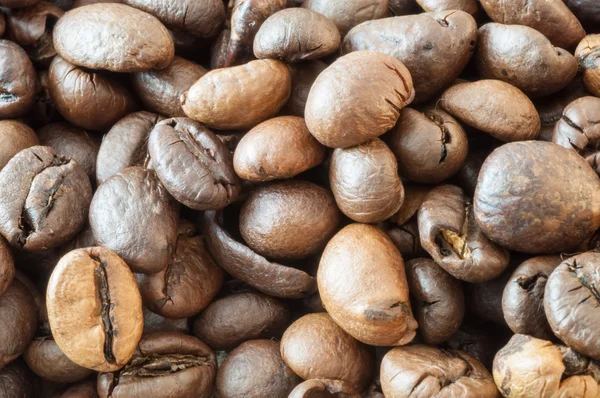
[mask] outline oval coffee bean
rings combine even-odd
[[[82,168],[75,162],[60,156],[50,147],[35,146],[23,150],[10,160],[0,173],[0,232],[12,246],[29,251],[38,251],[43,249],[56,247],[68,242],[82,229],[85,224],[92,195],[92,189],[89,179]]]
[[[250,248],[268,258],[281,259],[301,259],[319,253],[336,231],[340,220],[340,213],[330,192],[315,184],[303,181],[286,181],[258,188],[250,194],[241,211],[240,218],[240,232],[244,240]]]
[[[409,71],[414,85],[416,103],[421,103],[433,98],[441,90],[451,84],[466,66],[474,50],[476,38],[477,26],[472,16],[462,11],[440,12],[389,18],[364,23],[351,30],[342,43],[342,53],[348,53],[352,51],[369,50],[385,53],[401,61]]]
[[[59,261],[50,278],[46,299],[48,314],[51,330],[57,344],[69,359],[81,366],[98,371],[116,371],[125,365],[132,356],[141,337],[143,326],[142,303],[135,279],[125,262],[111,251],[100,247],[93,247],[85,249],[77,249],[67,254]]]
[[[201,78],[185,93],[181,97],[181,105],[186,115],[216,129],[237,129],[250,128],[276,114],[285,104],[289,97],[291,89],[291,76],[285,64],[276,60],[268,59],[252,61],[242,66],[213,70],[209,72]]]
[[[344,214],[355,221],[365,223],[373,223],[382,221],[389,218],[398,211],[404,199],[404,189],[398,173],[398,164],[394,155],[384,142],[379,139],[373,139],[360,145],[348,148],[339,148],[334,151],[331,159],[329,175],[331,186],[337,205]],[[369,180],[369,184],[365,184],[365,180]]]
[[[34,104],[36,91],[36,73],[30,60],[25,51],[19,46],[12,41],[4,40],[0,40],[0,119],[17,118],[26,114]]]
[[[268,120],[255,127],[242,137],[236,148],[233,161],[236,174],[247,181],[266,181],[291,178],[305,171],[322,163],[326,156],[326,150],[310,133],[305,122],[301,117],[289,116],[283,116]]]
[[[167,29],[154,16],[122,4],[109,3],[105,4],[92,4],[76,8],[68,12],[59,20],[54,29],[54,46],[59,55],[67,61],[75,65],[93,69],[102,69],[117,72],[135,72],[147,70],[154,68],[161,69],[168,66],[174,57],[174,46],[173,41]]]
[[[445,91],[442,95],[440,105],[450,114],[470,126],[482,131],[503,142],[534,140],[539,134],[541,122],[538,114],[533,104],[525,94],[514,86],[499,80],[480,80],[475,82],[458,83]],[[499,119],[498,115],[503,115]]]
[[[39,376],[44,379],[59,383],[72,383],[80,381],[91,375],[94,371],[80,366],[71,361],[61,350],[51,336],[34,338],[23,355],[23,358],[31,370]]]
[[[214,301],[195,319],[193,326],[193,331],[195,335],[215,350],[231,350],[245,341],[257,339],[279,338],[290,322],[292,314],[286,303],[276,298],[257,293],[248,292],[233,294]]]
[[[2,391],[4,396],[3,398],[13,398],[34,397],[36,380],[33,374],[22,361],[18,360],[5,366],[0,369],[0,391]]]
[[[369,347],[357,341],[338,326],[328,314],[323,313],[305,315],[288,327],[281,340],[281,354],[283,359],[294,372],[304,379],[331,379],[343,381],[357,392],[364,390],[370,380],[374,360],[372,351]]]
[[[381,135],[393,127],[398,119],[401,109],[413,101],[415,92],[410,74],[401,62],[387,55],[370,51],[358,51],[339,58],[319,75],[312,86],[306,104],[305,117],[308,128],[315,138],[324,145],[333,148],[344,148],[360,144]]]
[[[340,34],[334,23],[321,14],[304,8],[287,8],[272,15],[262,24],[255,37],[253,48],[255,56],[260,59],[269,58],[281,59],[287,62],[295,62],[316,59],[332,54],[339,48],[341,41]]]
[[[236,199],[240,190],[239,181],[234,171],[232,161],[228,150],[215,134],[201,124],[189,118],[174,118],[161,121],[154,128],[150,134],[148,142],[148,152],[153,161],[152,166],[165,187],[174,198],[185,205],[195,210],[217,210],[224,207]]]
[[[91,202],[89,220],[96,243],[114,252],[121,257],[134,272],[149,273],[156,273],[166,269],[174,252],[177,238],[177,223],[179,207],[160,182],[154,171],[137,167],[130,167],[111,177],[99,186]]]
[[[334,2],[326,0],[304,0],[301,6],[323,15],[333,22],[337,27],[342,37],[346,35],[349,30],[361,23],[370,20],[383,18],[387,16],[388,10],[388,0],[349,0],[341,2]]]
[[[34,146],[39,145],[38,138],[33,130],[28,125],[16,120],[0,120],[0,171],[7,164],[9,160],[22,150]]]
[[[217,362],[214,352],[203,342],[192,336],[172,332],[168,333],[154,333],[146,334],[140,341],[135,352],[126,367],[113,373],[101,373],[98,377],[97,389],[100,398],[119,398],[145,396],[158,398],[185,397],[210,398],[212,394],[217,367]]]
[[[474,209],[475,217],[483,232],[492,240],[512,250],[535,254],[567,252],[591,236],[600,225],[600,199],[598,195],[600,184],[598,177],[585,161],[576,153],[551,143],[534,141],[505,144],[494,151],[486,160],[479,175],[477,187],[474,198]]]
[[[337,233],[328,243],[321,258],[317,275],[319,292],[325,308],[335,322],[353,337],[366,344],[382,346],[404,345],[411,341],[416,334],[417,324],[413,317],[410,305],[403,261],[399,252],[384,232],[373,226],[362,224],[350,224]]]

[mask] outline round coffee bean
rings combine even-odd
[[[11,41],[0,39],[0,119],[15,118],[23,116],[30,110],[34,103],[36,91],[36,73],[30,60],[25,51],[19,46]]]

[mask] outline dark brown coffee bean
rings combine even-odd
[[[91,375],[93,371],[78,365],[71,361],[60,349],[54,340],[51,336],[40,336],[34,338],[23,355],[24,360],[32,371],[42,378],[58,383],[72,383],[80,381]]]
[[[177,239],[176,248],[166,269],[158,273],[149,275],[140,275],[138,281],[142,298],[149,309],[163,316],[170,318],[186,318],[197,314],[207,306],[220,289],[223,282],[224,274],[221,268],[217,266],[205,246],[201,236],[189,237],[180,234]]]
[[[462,11],[446,11],[440,12],[381,19],[364,23],[349,32],[342,45],[342,52],[346,53],[359,50],[369,50],[383,52],[401,61],[410,72],[416,93],[415,102],[421,103],[433,98],[441,90],[447,87],[463,70],[470,58],[475,47],[477,25],[472,16]]]
[[[335,233],[340,221],[340,213],[330,192],[315,184],[303,181],[287,181],[258,188],[252,192],[241,210],[240,219],[240,231],[243,238],[250,248],[268,258],[281,259],[302,259],[318,253]]]
[[[465,192],[468,196],[472,197],[475,191],[480,170],[485,160],[489,154],[489,150],[478,149],[470,148],[470,151],[455,177],[458,184]]]
[[[338,380],[312,379],[303,382],[294,388],[288,397],[289,398],[358,398],[362,396],[358,393],[345,382]]]
[[[201,124],[189,118],[174,118],[158,122],[150,134],[148,142],[148,153],[153,160],[152,166],[165,187],[174,198],[185,205],[195,210],[217,210],[226,206],[238,196],[240,190],[239,181],[234,171],[231,157],[226,147],[211,131]]]
[[[156,18],[151,15],[128,6],[120,4],[110,3],[106,4],[93,4],[73,9],[65,14],[54,27],[54,46],[59,55],[67,61],[76,65],[92,69],[102,69],[117,72],[138,72],[154,68],[161,69],[168,66],[174,57],[174,44],[168,31]]]
[[[163,317],[151,311],[144,307],[143,310],[144,326],[143,333],[145,334],[155,332],[174,332],[186,334],[191,334],[190,329],[190,323],[188,318],[176,319],[171,319]]]
[[[11,41],[5,40],[0,40],[0,119],[15,118],[23,116],[30,110],[34,103],[36,91],[36,73],[30,60],[25,51],[16,44]]]
[[[570,347],[585,355],[595,359],[600,359],[600,345],[597,333],[600,322],[600,313],[598,309],[600,301],[600,294],[596,288],[600,283],[599,271],[600,267],[600,254],[593,252],[587,252],[570,258],[561,263],[551,274],[546,284],[544,299],[545,312],[552,331],[564,342]]]
[[[69,253],[60,260],[53,272],[49,282],[46,299],[50,326],[55,340],[59,347],[69,359],[80,366],[98,371],[115,371],[124,366],[132,356],[141,337],[143,326],[142,303],[135,279],[125,262],[111,251],[100,247],[93,247],[85,249],[78,249]]]
[[[491,371],[494,357],[499,349],[512,337],[512,332],[504,328],[499,328],[496,323],[482,322],[464,322],[457,332],[449,338],[446,344],[453,349],[464,351],[485,365],[487,369]]]
[[[181,31],[186,32],[198,37],[213,37],[218,33],[225,19],[225,7],[222,1],[218,0],[206,0],[199,2],[180,1],[166,2],[159,0],[123,0],[121,2],[146,12],[156,17],[170,29],[177,31]],[[153,36],[149,36],[153,41],[157,39]]]
[[[432,347],[421,345],[413,345],[404,347],[397,347],[388,352],[383,359],[381,366],[381,383],[384,396],[397,397],[406,397],[416,395],[431,397],[435,396],[446,397],[458,396],[487,398],[497,397],[498,393],[492,376],[481,363],[466,353],[456,350],[442,350]]]
[[[37,3],[40,0],[2,0],[0,1],[0,5],[1,7],[12,8],[22,8],[31,6]]]
[[[402,109],[398,123],[386,137],[386,141],[396,156],[401,175],[413,181],[421,183],[438,183],[447,179],[458,171],[465,159],[469,150],[467,136],[458,122],[443,110],[429,109],[424,114],[410,108]]]
[[[89,205],[92,195],[92,189],[89,179],[82,168],[76,162],[59,156],[51,147],[35,146],[23,150],[10,160],[0,173],[0,231],[12,246],[25,250],[34,251],[60,246],[74,237],[85,225]]]
[[[525,94],[514,86],[499,80],[482,80],[475,82],[459,83],[449,88],[443,93],[440,104],[449,113],[470,126],[489,134],[498,140],[506,142],[532,140],[538,136],[540,129],[540,118],[533,104]],[[497,115],[502,115],[501,119]]]
[[[373,226],[362,224],[352,224],[339,231],[327,244],[320,261],[317,277],[319,290],[323,303],[327,311],[338,325],[356,339],[370,345],[387,346],[404,345],[411,341],[416,334],[417,324],[413,317],[410,305],[403,261],[399,252],[384,232]]]
[[[89,134],[84,130],[65,123],[56,123],[52,124],[48,124],[39,130],[38,133],[40,144],[46,146],[53,148],[59,156],[63,156],[73,160],[79,164],[87,174],[91,181],[95,181],[96,175],[96,160],[100,145],[100,140],[96,137]]]
[[[328,314],[323,313],[305,315],[293,323],[285,332],[281,340],[281,354],[283,359],[294,372],[304,379],[330,379],[343,381],[356,392],[363,391],[371,379],[374,357],[370,348],[356,340],[339,327]]]
[[[323,15],[333,22],[337,27],[342,37],[346,35],[353,27],[363,22],[386,17],[388,13],[388,0],[349,0],[341,2],[333,2],[325,0],[304,0],[301,6]]]
[[[465,284],[466,298],[466,302],[470,313],[474,314],[477,318],[486,321],[490,321],[502,326],[507,326],[502,309],[502,302],[503,292],[509,280],[512,273],[512,269],[507,269],[503,274],[491,280],[485,282]]]
[[[241,66],[210,71],[196,82],[181,98],[182,107],[186,115],[216,129],[237,129],[250,128],[276,114],[288,100],[291,89],[291,76],[285,64],[276,60],[269,59],[252,61]]]
[[[415,0],[389,0],[389,9],[392,14],[398,16],[421,13],[421,9]]]
[[[399,226],[401,226],[416,216],[425,197],[431,189],[431,187],[427,185],[413,184],[404,185],[405,196],[400,209],[388,220]]]
[[[15,262],[11,253],[10,247],[4,238],[0,238],[0,297],[9,287],[12,283],[15,273]]]
[[[19,280],[14,279],[10,285],[0,297],[0,324],[2,325],[0,331],[0,368],[6,365],[24,353],[35,334],[38,321],[38,315],[35,302],[28,290]]]
[[[398,226],[391,224],[387,224],[382,227],[402,255],[404,259],[408,259],[427,255],[427,252],[423,248],[420,241],[417,218],[415,218],[403,224]]]
[[[418,215],[420,239],[423,247],[431,255],[435,262],[456,278],[462,280],[470,282],[481,282],[490,280],[500,275],[508,266],[509,254],[506,250],[492,243],[484,234],[476,222],[471,201],[467,198],[459,187],[451,185],[442,185],[431,190],[424,199]]]
[[[35,385],[35,381],[34,376],[25,364],[22,361],[18,360],[1,368],[0,369],[0,390],[2,393],[3,398],[32,398],[36,397],[34,389]],[[6,3],[5,0],[2,4]]]
[[[195,335],[216,350],[231,350],[245,341],[257,339],[279,338],[291,320],[291,312],[283,301],[258,293],[237,293],[217,300],[210,304],[196,319],[193,326],[193,330]]]
[[[425,343],[433,345],[439,344],[445,341],[456,332],[463,320],[465,308],[463,291],[461,283],[445,271],[432,260],[424,258],[418,258],[406,262],[406,272],[410,295],[414,298],[413,305],[415,316],[419,325],[419,333]]]
[[[300,117],[304,117],[304,113],[307,99],[312,86],[317,77],[328,66],[324,62],[317,60],[288,65],[291,76],[291,94],[286,104],[282,110],[283,113],[289,114]]]
[[[183,117],[185,114],[179,102],[181,95],[185,92],[199,79],[207,73],[207,70],[195,63],[180,57],[175,56],[171,64],[164,69],[158,70],[154,69],[147,71],[135,73],[132,77],[133,87],[136,93],[146,108],[155,112],[172,117]]]
[[[150,161],[147,148],[149,134],[153,130],[157,123],[163,120],[164,118],[156,114],[144,111],[127,115],[116,123],[104,137],[97,156],[96,175],[98,184],[102,184],[107,179],[112,176],[129,167],[136,166],[148,167]]]
[[[122,117],[134,110],[135,104],[133,97],[118,81],[110,77],[86,71],[68,62],[57,55],[50,66],[48,80],[48,89],[51,99],[62,116],[70,122],[85,129],[94,130],[104,130],[109,128]]]
[[[98,395],[96,387],[96,379],[91,379],[82,382],[71,385],[59,398],[98,398]]]
[[[589,152],[596,152],[600,138],[600,98],[590,96],[586,96],[578,99],[570,103],[564,110],[560,119],[555,126],[552,142],[571,150],[574,150],[586,157]]]
[[[551,143],[532,141],[506,144],[494,151],[486,160],[481,170],[474,199],[474,210],[477,221],[484,233],[494,241],[510,249],[530,253],[558,253],[570,250],[591,236],[600,225],[600,200],[597,196],[600,185],[597,175],[578,154]]]
[[[58,19],[64,15],[64,11],[58,6],[50,2],[42,1],[28,8],[10,10],[7,20],[8,24],[8,34],[11,39],[25,49],[32,61],[47,66],[56,54],[53,44],[53,28]]]
[[[281,397],[287,397],[300,380],[281,358],[278,342],[269,340],[252,340],[244,343],[231,352],[220,367],[216,381],[216,393],[219,397],[238,398]]]
[[[57,122],[61,120],[61,117],[57,110],[55,105],[50,96],[48,85],[48,71],[38,69],[38,78],[36,94],[34,102],[30,112],[26,115],[25,119],[31,127],[39,128],[51,122]]]
[[[34,131],[30,127],[23,123],[16,120],[0,120],[0,171],[7,164],[9,160],[22,150],[34,146],[38,145],[38,139]]]
[[[326,156],[326,150],[310,133],[305,122],[301,117],[289,116],[282,116],[265,121],[252,129],[240,140],[235,153],[233,162],[236,173],[242,178],[251,181],[266,181],[290,178],[322,163]]]
[[[95,240],[101,246],[113,251],[123,259],[134,272],[149,273],[156,273],[166,269],[174,252],[177,238],[177,223],[179,207],[163,186],[154,171],[137,167],[130,167],[106,180],[97,190],[91,202],[89,219]]]
[[[597,27],[600,22],[600,4],[593,0],[566,0],[565,4],[566,4],[583,25],[587,29],[593,29]]]
[[[360,144],[381,135],[393,127],[398,119],[401,109],[413,101],[415,92],[410,74],[404,65],[393,57],[372,51],[357,51],[338,59],[318,76],[311,89],[306,104],[305,117],[308,128],[315,138],[324,145],[334,148],[344,148]]]
[[[316,289],[316,283],[315,278],[300,270],[269,261],[252,250],[244,244],[234,239],[224,226],[223,212],[206,211],[204,217],[204,234],[208,248],[218,264],[233,276],[262,292],[276,297],[293,298],[300,298],[312,294]]]
[[[449,10],[459,10],[464,11],[472,15],[476,14],[479,9],[478,2],[475,0],[417,0],[417,2],[425,11],[430,12],[437,12]]]
[[[495,22],[510,25],[524,25],[535,29],[547,36],[554,46],[570,50],[575,47],[580,40],[585,36],[585,32],[577,19],[562,1],[528,0],[481,0],[481,4],[488,16]]]
[[[542,340],[520,334],[515,334],[506,346],[498,352],[494,361],[493,376],[496,383],[503,396],[511,398],[522,397],[563,396],[592,398],[600,393],[600,365],[596,362],[561,345],[553,345],[551,341]]]
[[[392,151],[379,139],[373,139],[357,146],[346,148],[339,148],[334,151],[331,160],[329,175],[331,186],[337,205],[344,214],[355,221],[365,223],[373,223],[382,221],[389,218],[398,211],[404,199],[404,189],[398,173],[398,163]],[[364,184],[367,179],[370,184]]]
[[[548,278],[552,272],[561,262],[560,256],[540,256],[529,259],[518,266],[509,279],[504,289],[502,297],[502,311],[507,324],[512,331],[517,334],[525,334],[534,337],[549,340],[554,338],[544,311],[544,293]]]
[[[140,341],[132,358],[124,368],[112,373],[101,373],[98,378],[98,391],[100,398],[121,398],[137,396],[144,396],[160,398],[181,397],[188,397],[207,398],[211,397],[217,368],[217,362],[214,352],[203,342],[192,336],[172,332],[170,333],[153,333],[145,335]]]
[[[478,32],[476,62],[482,78],[502,80],[515,86],[531,97],[538,97],[548,95],[564,88],[577,75],[577,61],[568,51],[561,48],[553,47],[549,40],[542,34],[532,28],[525,26],[490,23],[481,27]]]
[[[269,58],[281,59],[287,62],[296,62],[321,58],[336,52],[341,43],[340,34],[335,24],[325,16],[317,12],[301,8],[288,8],[280,11],[272,15],[262,24],[255,37],[253,47],[255,56],[260,59]]]

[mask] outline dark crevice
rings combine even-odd
[[[527,276],[522,276],[518,278],[517,277],[517,282],[520,287],[525,290],[529,292],[533,290],[537,283],[539,278],[547,278],[547,276],[541,272],[539,272],[534,275],[526,277]]]
[[[104,349],[104,356],[108,363],[116,363],[113,350],[113,337],[117,335],[117,331],[113,326],[111,313],[114,306],[111,301],[110,290],[107,275],[105,262],[98,256],[90,253],[90,258],[97,263],[97,267],[94,270],[96,283],[101,303],[101,316],[105,334]]]
[[[583,267],[577,263],[575,259],[573,259],[573,263],[568,265],[570,272],[575,274],[575,275],[583,287],[585,287],[591,294],[595,298],[596,302],[600,304],[600,293],[594,281],[590,280],[590,275],[583,272]],[[572,289],[573,292],[576,289]]]
[[[169,355],[153,355],[140,357],[132,359],[128,365],[120,372],[119,376],[146,377],[155,377],[166,376],[184,370],[200,366],[206,366],[211,363],[208,357],[180,354],[171,354]]]
[[[384,63],[385,66],[389,69],[396,73],[401,80],[403,84],[403,86],[407,95],[410,95],[410,90],[409,85],[402,73],[398,70],[395,66]],[[406,102],[406,101],[405,97],[396,90],[394,90],[397,94],[401,96],[402,99]]]

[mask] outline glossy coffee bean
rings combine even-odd
[[[307,99],[311,88],[319,74],[327,68],[327,64],[318,60],[314,60],[296,64],[288,65],[291,76],[291,91],[290,96],[286,104],[282,109],[282,113],[293,115],[293,116],[304,117],[304,113]]]
[[[85,249],[77,249],[67,254],[59,261],[50,278],[46,298],[50,327],[55,340],[59,347],[69,359],[80,366],[98,371],[115,371],[124,366],[132,356],[142,335],[143,321],[141,297],[134,277],[125,262],[111,251],[100,247],[93,247]]]
[[[143,310],[144,326],[143,333],[164,332],[174,332],[186,334],[190,334],[190,323],[188,318],[174,319],[165,318],[155,313],[144,307]]]
[[[36,73],[30,60],[25,51],[19,46],[12,41],[4,40],[0,40],[0,88],[0,119],[20,117],[27,113],[34,104],[36,91]]]
[[[32,398],[36,397],[34,389],[35,382],[34,375],[22,361],[18,360],[5,366],[0,369],[0,391],[5,398]]]
[[[40,336],[33,339],[24,353],[23,358],[31,370],[39,376],[44,379],[59,383],[72,383],[80,381],[91,375],[93,371],[78,365],[71,361],[61,350],[51,336]]]

